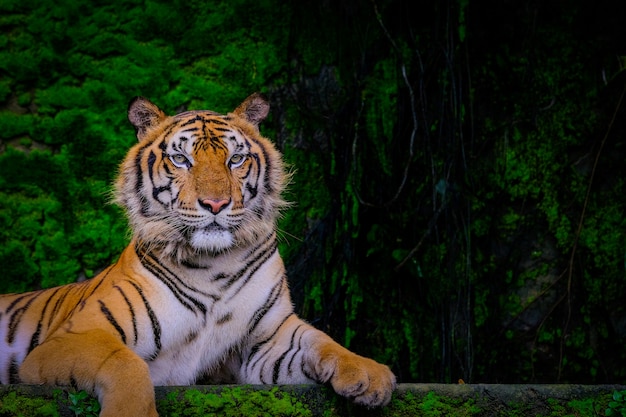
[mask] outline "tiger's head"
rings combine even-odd
[[[142,97],[135,98],[129,106],[128,117],[137,132],[138,143],[132,147],[121,165],[115,191],[115,200],[126,210],[134,237],[142,244],[160,249],[180,260],[207,254],[216,254],[266,238],[275,228],[280,209],[286,205],[281,196],[287,178],[281,156],[270,141],[260,134],[258,124],[266,118],[270,105],[260,94],[252,94],[232,112],[224,115],[209,111],[189,111],[169,117],[153,103]]]

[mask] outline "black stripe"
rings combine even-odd
[[[138,196],[140,203],[141,209],[141,213],[144,217],[148,217],[150,209],[150,204],[145,197],[142,191],[143,187],[143,174],[142,161],[144,153],[150,145],[149,143],[138,151],[134,163],[136,176],[135,180],[134,195]]]
[[[264,183],[265,189],[268,193],[272,193],[274,190],[271,185],[270,174],[272,170],[272,162],[269,157],[269,155],[266,149],[260,142],[256,142],[262,152],[265,162],[265,166]]]
[[[326,381],[319,381],[319,378],[314,375],[313,375],[310,373],[308,371],[305,367],[306,364],[303,360],[301,363],[301,372],[308,378],[314,381],[323,382],[328,382]]]
[[[118,290],[124,299],[128,307],[128,310],[130,314],[132,323],[134,336],[133,341],[136,346],[138,338],[137,329],[137,323],[136,316],[133,305],[132,304],[122,289],[122,288],[117,285],[114,285],[113,289],[114,288]]]
[[[258,366],[260,379],[265,383],[262,373],[263,368],[268,359],[263,359],[267,356],[273,351],[271,345],[264,353],[254,360],[251,359],[266,345],[274,339],[279,330],[287,320],[290,317],[295,313],[291,313],[285,317],[275,329],[273,333],[270,336],[254,345],[250,350],[247,361],[246,371],[246,375],[249,375],[248,369],[252,370]]]
[[[217,325],[222,325],[227,323],[232,320],[232,313],[230,312],[220,317],[215,323]]]
[[[244,179],[248,179],[252,171],[253,165],[252,163],[251,163],[247,165],[247,170],[243,176],[242,174],[242,178]],[[257,187],[253,187],[252,185],[248,184],[246,184],[247,187],[254,188],[256,194],[256,191]],[[246,156],[249,157],[252,155],[252,154],[248,155]]]
[[[248,331],[248,334],[252,334],[258,325],[261,320],[274,305],[279,298],[282,293],[285,286],[285,279],[283,278],[273,287],[270,293],[269,297],[264,305],[257,309],[253,315],[251,321],[252,324]]]
[[[141,259],[142,265],[157,278],[166,285],[182,306],[195,313],[196,312],[192,305],[185,300],[181,294],[181,290],[176,287],[163,273],[162,271],[151,264],[145,259]]]
[[[295,335],[302,325],[303,324],[299,324],[293,331],[288,349],[275,361],[273,372],[273,384],[277,384],[280,372],[280,369],[285,359],[288,354],[294,348]],[[297,351],[293,353],[292,359],[296,356]]]
[[[283,319],[270,336],[254,345],[250,350],[250,353],[248,357],[249,359],[253,357],[260,349],[262,346],[266,344],[274,338],[282,326],[287,320],[290,317],[296,313],[290,313]]]
[[[29,308],[33,301],[41,295],[45,291],[38,291],[40,292],[31,293],[19,298],[11,304],[11,306],[7,310],[8,313],[14,306],[15,308],[17,302],[29,296],[31,297],[24,306],[15,309],[9,321],[9,325],[6,340],[9,345],[13,343],[15,338],[16,333],[22,318]]]
[[[10,313],[13,308],[21,301],[26,298],[32,297],[33,299],[37,297],[42,292],[40,291],[36,292],[33,292],[22,294],[14,298],[14,299],[9,305],[6,310],[6,314]]]
[[[150,151],[147,162],[148,166],[147,168],[149,176],[150,181],[152,186],[152,198],[163,206],[168,207],[169,202],[164,202],[160,200],[159,195],[162,193],[167,191],[171,193],[171,180],[167,185],[161,186],[157,186],[155,182],[155,174],[154,174],[157,157],[153,151]]]
[[[116,263],[108,268],[105,273],[102,273],[96,277],[91,281],[83,283],[75,284],[71,284],[67,287],[68,289],[64,297],[72,295],[80,301],[76,302],[74,308],[79,307],[79,312],[86,304],[86,300],[91,297],[104,282],[107,277],[114,267],[119,262],[119,258]],[[71,290],[78,290],[77,294],[71,294]],[[70,312],[68,315],[72,314]]]
[[[152,326],[155,348],[155,352],[151,355],[150,359],[152,360],[156,359],[162,348],[161,339],[161,327],[158,319],[144,293],[142,289],[139,285],[131,281],[127,281],[132,285],[133,285],[141,298],[143,302],[145,307]]]
[[[247,264],[247,269],[242,270],[247,276],[239,282],[239,288],[231,295],[227,301],[232,300],[246,285],[254,275],[257,270],[267,262],[267,261],[277,250],[277,245],[275,241],[266,251],[263,252],[258,256],[265,255],[261,258],[255,258],[252,263]],[[236,278],[238,280],[240,279],[242,274],[238,274]]]
[[[185,341],[186,344],[191,344],[198,336],[198,332],[196,331],[192,331],[191,333],[186,336]]]
[[[292,374],[293,362],[297,355],[302,349],[302,344],[301,344],[303,336],[305,332],[302,332],[298,338],[298,345],[297,349],[295,349],[294,353],[289,361],[287,365],[287,370],[289,375]],[[301,325],[297,327],[299,328],[303,325]]]
[[[185,289],[191,290],[193,292],[200,292],[184,283],[170,271],[157,261],[158,260],[151,255],[147,255],[147,257],[142,260],[142,264],[157,278],[166,285],[182,305],[189,310],[195,313],[199,311],[205,316],[207,309],[206,305],[185,291]],[[147,263],[148,259],[153,263]]]
[[[168,165],[164,164],[163,163],[162,167],[165,172],[168,175],[166,176],[170,176],[172,175],[172,171],[170,169]],[[163,155],[162,158],[164,157]]]
[[[256,162],[256,166],[257,174],[255,179],[254,180],[254,184],[247,183],[246,186],[247,190],[252,194],[251,199],[255,198],[257,196],[259,184],[261,164],[259,156],[255,153],[251,153],[249,156]],[[251,170],[252,165],[251,163],[250,168]],[[246,177],[248,174],[247,172]]]
[[[198,121],[206,121],[199,115],[194,115],[196,116],[180,124],[180,127],[184,127],[194,123]]]
[[[224,135],[219,135],[214,132],[217,131],[222,131],[231,132],[231,130],[227,128],[217,128],[210,125],[213,123],[205,121],[202,127],[202,134],[194,144],[194,150],[200,149],[206,151],[210,145],[215,153],[218,149],[228,151],[228,147],[226,145],[223,140]]]
[[[11,356],[10,363],[8,371],[9,373],[9,384],[17,384],[21,382],[19,379],[19,373],[18,373],[20,365],[15,356]]]
[[[37,321],[37,327],[34,333],[32,334],[30,343],[27,352],[30,353],[39,343],[39,338],[41,333],[42,327],[42,322],[43,322],[48,308],[52,299],[59,291],[63,287],[59,287],[51,291],[53,292],[48,297],[41,312],[39,319]]]
[[[220,117],[220,116],[216,114],[215,117],[211,117],[207,119],[204,119],[205,122],[223,126],[228,124],[224,121],[220,119],[229,120],[231,120],[229,118],[225,117]]]
[[[75,304],[82,306],[79,308],[83,308],[87,299],[90,298],[105,281],[108,276],[120,260],[118,259],[114,265],[109,266],[107,270],[99,275],[88,282],[77,284],[72,284],[71,289],[69,286],[66,295],[71,295],[70,292],[73,288],[80,292],[79,295],[74,297],[81,300]]]
[[[252,259],[246,262],[245,266],[229,279],[221,289],[226,289],[233,285],[234,283],[239,281],[244,275],[248,275],[240,284],[239,288],[232,294],[228,300],[229,301],[236,296],[259,268],[277,251],[278,245],[274,235],[266,239],[266,244],[255,248],[256,254]],[[255,254],[254,250],[247,258]]]
[[[126,336],[124,331],[122,328],[115,319],[110,311],[102,300],[98,300],[98,301],[100,305],[100,309],[107,319],[111,324],[118,332],[119,333],[123,343],[126,344]]]
[[[162,134],[161,132],[161,137],[165,138],[171,134],[174,130],[178,129],[183,126],[185,126],[180,124],[180,121],[177,120],[172,123],[163,129]],[[163,142],[167,141],[163,138]]]
[[[156,155],[151,149],[147,160],[149,177],[153,183],[153,168],[156,161]]]
[[[61,308],[65,303],[66,298],[67,298],[70,293],[69,289],[66,289],[57,299],[55,303],[53,308],[48,317],[48,321],[47,326],[49,328],[56,317]]]
[[[204,292],[192,287],[187,284],[161,263],[151,253],[143,253],[139,245],[136,245],[137,254],[143,266],[147,269],[157,278],[166,285],[181,304],[189,310],[195,313],[200,312],[206,316],[207,306],[189,293],[199,294],[212,299],[216,301],[220,299],[220,296]]]

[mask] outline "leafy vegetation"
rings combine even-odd
[[[402,381],[533,382],[620,383],[626,375],[626,308],[623,303],[626,273],[624,202],[625,73],[620,41],[625,38],[622,5],[542,2],[432,2],[413,14],[404,2],[394,0],[291,4],[277,1],[69,1],[22,2],[7,0],[0,3],[0,164],[0,292],[27,291],[92,277],[115,260],[129,239],[121,212],[109,203],[109,188],[121,158],[136,139],[124,112],[134,95],[147,96],[169,112],[201,108],[227,112],[253,91],[267,93],[273,108],[262,132],[274,139],[296,172],[287,198],[297,203],[281,222],[281,251],[286,259],[296,306],[303,316],[351,348],[390,364]]]
[[[83,390],[73,392],[68,392],[68,409],[72,411],[78,417],[98,417],[101,408],[99,402],[93,397]]]
[[[605,416],[626,416],[626,391],[615,391],[612,397],[612,401],[610,401],[607,408],[605,412]]]

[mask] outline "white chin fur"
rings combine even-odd
[[[190,244],[195,248],[201,250],[218,251],[226,249],[232,246],[234,242],[233,236],[231,232],[225,229],[211,228],[213,229],[199,229],[192,233]]]

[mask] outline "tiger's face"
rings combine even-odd
[[[191,111],[168,117],[154,104],[143,98],[134,99],[129,108],[129,119],[136,129],[139,142],[131,149],[121,167],[117,185],[116,200],[126,208],[134,235],[144,244],[157,246],[182,258],[195,254],[217,253],[264,238],[274,230],[279,209],[285,204],[280,196],[285,184],[285,174],[279,153],[270,142],[259,133],[258,125],[267,115],[270,107],[261,96],[254,94],[247,99],[231,113],[224,116],[211,111]]]

